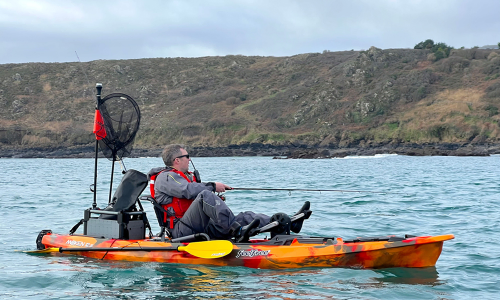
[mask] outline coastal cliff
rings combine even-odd
[[[0,65],[0,157],[91,157],[95,139],[92,132],[96,81],[103,84],[103,95],[115,92],[129,94],[140,106],[142,117],[141,126],[136,139],[135,156],[156,156],[166,143],[190,144],[192,155],[206,156],[259,155],[299,157],[335,157],[383,153],[394,153],[410,155],[486,155],[499,153],[500,137],[499,119],[500,97],[500,50],[473,49],[451,50],[447,58],[437,60],[428,49],[380,49],[372,47],[366,51],[354,51],[313,53],[284,57],[233,56],[190,58],[157,58],[107,61],[103,60],[81,63],[33,63]]]

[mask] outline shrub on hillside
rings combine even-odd
[[[488,57],[492,52],[492,50],[488,49],[452,49],[450,52],[450,56],[459,56],[469,60],[476,59],[487,59]]]
[[[233,78],[229,78],[225,79],[222,83],[222,85],[227,86],[229,86],[234,85],[238,83],[238,80],[237,80]]]
[[[437,61],[444,58],[448,57],[453,47],[449,46],[444,43],[440,42],[441,43],[434,43],[434,41],[430,39],[427,40],[422,42],[421,42],[416,45],[415,45],[414,49],[426,49],[431,50],[431,52],[435,55],[431,57],[429,57],[429,60],[432,60]]]
[[[499,111],[498,107],[495,106],[491,104],[490,104],[484,109],[488,112],[488,116],[491,117],[496,115],[500,112]]]
[[[437,43],[432,46],[431,51],[437,55],[439,55],[436,53],[443,53],[441,54],[445,57],[448,57],[450,53],[451,49],[453,49],[453,47],[449,46],[444,43]]]
[[[488,62],[483,68],[483,73],[486,74],[491,75],[500,73],[500,57],[495,57],[488,61]]]
[[[439,79],[438,75],[434,73],[429,69],[423,70],[415,70],[402,77],[398,79],[398,84],[397,84],[401,97],[408,102],[418,101],[426,97],[431,91],[431,85]]]
[[[447,59],[443,60],[436,64],[436,70],[447,73],[452,73],[462,71],[470,65],[470,61],[462,57],[456,56],[452,56]]]
[[[225,100],[229,98],[230,97],[239,97],[239,96],[241,92],[238,90],[231,88],[221,94],[219,95],[220,99]]]
[[[500,98],[500,82],[496,82],[486,88],[485,93],[486,91],[486,96],[489,98]]]
[[[226,103],[229,105],[239,104],[241,101],[240,99],[233,96],[226,98]]]
[[[495,59],[493,58],[499,57],[499,54],[496,52],[492,51],[488,56],[487,59],[490,60]]]
[[[434,45],[434,41],[432,39],[428,39],[425,41],[421,42],[416,45],[415,45],[414,49],[431,49]]]

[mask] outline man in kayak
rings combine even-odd
[[[237,242],[246,241],[251,236],[259,233],[259,228],[269,223],[271,218],[264,214],[259,214],[249,211],[242,212],[235,216],[223,200],[214,193],[229,191],[231,187],[219,182],[213,182],[201,183],[189,169],[190,157],[183,145],[173,144],[165,147],[162,153],[162,157],[166,167],[154,168],[148,174],[152,195],[158,203],[162,205],[168,213],[168,226],[173,238],[181,237],[197,233],[205,233],[214,239],[222,239],[235,238]],[[291,230],[298,233],[302,226],[303,218],[291,224]],[[309,201],[298,213],[309,210]]]

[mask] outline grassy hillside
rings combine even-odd
[[[500,51],[481,49],[452,50],[449,57],[435,62],[430,50],[410,49],[391,49],[383,50],[373,47],[366,51],[331,52],[304,54],[289,57],[257,57],[235,56],[191,58],[164,58],[106,61],[102,60],[85,63],[33,63],[0,65],[0,149],[69,147],[93,145],[92,129],[94,106],[95,82],[103,83],[103,95],[118,91],[132,96],[141,108],[142,122],[135,146],[142,148],[158,148],[170,142],[180,142],[196,146],[212,147],[255,143],[275,145],[318,145],[331,148],[376,145],[391,143],[498,143],[500,138],[499,118],[500,96]]]

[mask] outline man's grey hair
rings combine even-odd
[[[166,166],[168,167],[173,165],[173,162],[177,157],[182,155],[182,153],[179,149],[185,149],[184,145],[178,144],[170,144],[172,145],[168,145],[163,149],[162,154],[162,158]]]

